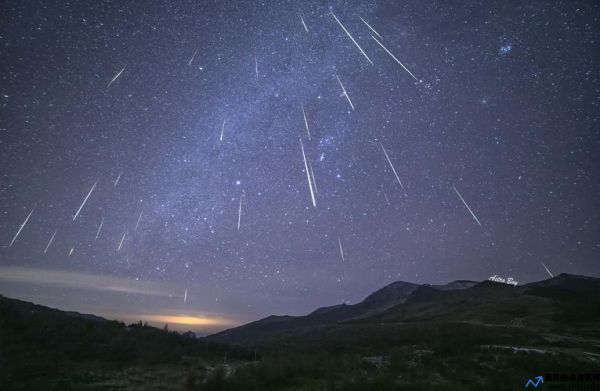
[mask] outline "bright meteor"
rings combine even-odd
[[[10,248],[17,238],[21,232],[24,227],[27,223],[33,212],[35,208],[31,210],[31,211],[22,224],[16,234],[13,238],[8,247]]]
[[[75,221],[83,207],[92,193],[95,187],[96,187],[97,181],[96,181],[90,190],[77,211],[74,216],[72,220]]]

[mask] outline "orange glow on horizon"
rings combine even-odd
[[[156,315],[140,315],[135,318],[137,318],[145,321],[177,325],[200,326],[229,326],[238,324],[232,320],[218,317],[197,316],[181,315]]]

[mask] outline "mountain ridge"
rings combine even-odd
[[[600,292],[600,279],[563,273],[552,278],[517,286],[486,280],[478,282],[467,280],[457,280],[443,285],[417,284],[401,281],[393,282],[370,294],[362,301],[352,305],[342,304],[319,308],[305,315],[296,316],[286,315],[273,315],[233,328],[207,336],[207,340],[237,345],[257,346],[278,336],[301,335],[319,329],[353,323],[367,323],[376,321],[442,319],[459,319],[464,322],[468,316],[487,318],[493,318],[493,313],[485,316],[476,312],[486,307],[514,305],[518,309],[518,300],[525,301],[531,305],[552,306],[544,297],[559,290],[563,291],[560,295],[585,292],[596,289]]]

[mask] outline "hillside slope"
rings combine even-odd
[[[226,353],[231,357],[251,357],[241,349],[234,349],[203,340],[143,325],[139,323],[128,326],[121,322],[107,320],[96,316],[63,311],[0,296],[0,372],[0,389],[71,389],[74,384],[102,383],[107,379],[113,380],[117,376],[127,379],[125,374],[116,375],[116,370],[121,371],[128,368],[171,365],[180,365],[186,357],[207,361],[221,360]],[[183,382],[183,374],[178,382]]]

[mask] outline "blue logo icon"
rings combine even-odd
[[[538,376],[533,379],[529,379],[524,387],[527,388],[531,385],[534,387],[532,388],[537,388],[540,384],[544,383],[544,379],[543,376]],[[534,380],[535,378],[535,382]]]

